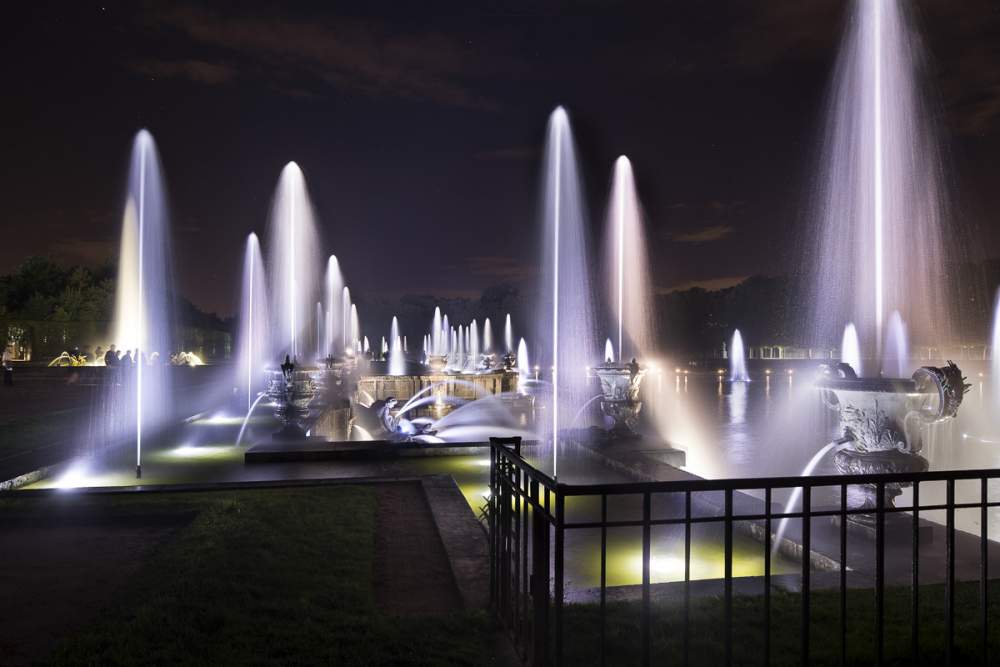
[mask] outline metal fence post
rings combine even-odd
[[[537,481],[532,480],[530,484],[531,496],[536,508],[532,514],[532,557],[531,592],[533,603],[533,634],[532,665],[549,666],[549,524],[543,512],[537,509],[539,502],[539,490]]]
[[[555,491],[555,531],[554,570],[555,644],[555,662],[557,666],[563,665],[563,619],[565,535],[564,531],[565,515],[565,497],[557,484]]]

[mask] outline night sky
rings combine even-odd
[[[273,189],[283,164],[294,159],[304,168],[328,252],[337,254],[353,291],[386,298],[405,293],[474,296],[493,283],[530,279],[538,249],[540,158],[547,115],[557,103],[567,106],[574,127],[595,231],[602,221],[614,158],[623,153],[632,158],[648,220],[656,287],[663,291],[693,285],[722,288],[752,274],[783,274],[797,268],[797,239],[807,218],[826,94],[848,5],[830,1],[684,2],[620,6],[616,2],[557,3],[296,3],[294,7],[238,2],[217,4],[81,2],[5,9],[0,185],[5,234],[0,245],[0,273],[14,268],[27,254],[47,254],[68,262],[97,262],[116,253],[130,138],[141,126],[150,129],[159,144],[171,202],[178,289],[203,308],[229,315],[236,303],[243,239],[252,230],[264,236]],[[976,226],[982,257],[1000,256],[1000,47],[1000,6],[990,0],[935,0],[916,3],[932,60],[955,196],[962,221]]]

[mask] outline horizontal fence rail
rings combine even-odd
[[[720,662],[731,664],[736,654],[741,663],[769,664],[775,660],[773,634],[798,631],[798,663],[815,665],[816,629],[833,619],[839,651],[833,664],[857,663],[850,651],[852,614],[849,590],[871,591],[872,647],[862,661],[881,665],[886,658],[887,625],[886,541],[908,545],[909,577],[900,574],[899,563],[890,564],[893,581],[908,579],[908,655],[892,657],[917,663],[928,648],[920,639],[927,583],[921,581],[922,536],[938,530],[944,537],[943,595],[933,591],[944,610],[941,656],[950,664],[956,657],[956,614],[967,610],[956,608],[956,534],[978,542],[976,633],[979,638],[972,654],[964,647],[964,660],[990,662],[990,563],[989,510],[1000,505],[1000,501],[990,499],[990,481],[1000,478],[1000,469],[929,472],[594,484],[567,484],[551,478],[522,458],[520,438],[492,438],[488,524],[490,539],[491,602],[499,621],[507,628],[523,660],[536,665],[580,664],[566,658],[568,643],[593,642],[597,650],[587,656],[591,664],[621,664],[609,641],[608,531],[635,530],[641,543],[641,590],[626,603],[637,618],[631,649],[640,664],[703,664],[705,656],[692,653],[698,632],[693,615],[692,528],[709,525],[721,527],[723,560],[719,622],[710,629],[721,648]],[[746,647],[734,645],[734,580],[734,527],[752,525],[762,544],[762,587],[756,619],[760,653],[747,660]],[[683,534],[683,578],[671,592],[669,603],[678,606],[679,627],[666,628],[654,617],[651,566],[654,528],[673,526]],[[798,628],[776,627],[773,549],[779,523],[797,521],[800,527],[793,551],[801,554],[797,576]],[[580,605],[566,602],[566,537],[571,531],[599,532],[592,549],[599,550],[599,582],[595,601]],[[822,579],[823,588],[836,592],[833,611],[826,609],[817,621],[811,617],[818,589],[814,587],[814,523],[821,519],[834,569]],[[611,518],[608,501],[627,496],[641,499],[641,508],[633,518]],[[772,509],[775,491],[801,489],[799,507],[784,511]],[[850,507],[848,500],[851,487],[874,487],[875,506]],[[653,657],[654,641],[667,633],[679,633],[679,648],[672,654]],[[977,512],[979,536],[956,529],[956,511]],[[567,518],[567,500],[593,499],[592,516]],[[922,504],[921,488],[933,483],[944,484],[944,502]],[[849,543],[872,548],[871,561],[850,563]],[[669,517],[654,513],[654,498],[680,499]],[[979,501],[956,502],[956,483],[975,487]],[[896,508],[891,501],[901,487],[910,487],[912,503]],[[835,503],[814,507],[817,490],[839,495]],[[596,607],[597,628],[580,621],[588,616],[576,608]],[[715,501],[697,509],[695,501],[708,493]],[[925,521],[929,512],[945,515],[942,524]]]

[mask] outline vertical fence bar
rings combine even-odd
[[[913,482],[912,501],[912,552],[911,575],[911,659],[914,664],[918,664],[920,655],[919,642],[919,564],[920,550],[919,529],[920,483],[918,479]]]
[[[947,479],[946,484],[946,554],[947,566],[946,589],[946,665],[952,665],[954,645],[954,625],[955,541],[954,510],[954,479]]]
[[[565,497],[557,486],[555,493],[556,514],[554,566],[555,616],[555,644],[556,654],[555,661],[558,666],[563,665],[563,651],[564,647],[563,634],[564,567],[565,537],[564,529],[565,517]]]
[[[530,573],[528,556],[531,537],[529,530],[529,516],[535,511],[530,502],[529,487],[529,478],[527,474],[522,476],[520,490],[524,500],[523,505],[524,510],[522,514],[522,533],[524,537],[522,541],[522,551],[521,555],[522,561],[521,604],[521,628],[522,646],[525,642],[529,626],[529,581],[531,577]],[[522,659],[527,658],[527,647],[524,645]]]
[[[803,484],[802,491],[802,536],[801,585],[802,589],[801,596],[801,623],[802,659],[803,665],[809,665],[810,645],[810,621],[811,599],[810,587],[811,545],[811,521],[810,516],[812,487]]]
[[[532,654],[532,664],[544,667],[550,664],[549,652],[549,524],[543,512],[538,510],[539,502],[539,483],[533,479],[530,484],[532,499],[535,507],[532,514],[532,563],[531,590],[533,610],[532,637],[533,641]]]
[[[522,499],[519,492],[520,488],[520,480],[523,475],[521,468],[515,467],[513,471],[513,483],[511,487],[511,494],[513,501],[513,527],[514,541],[512,553],[513,569],[514,569],[512,585],[512,614],[515,637],[519,640],[521,623],[520,612],[521,607],[519,601],[520,582],[522,575],[520,553],[521,555],[523,538],[521,528]]]
[[[732,598],[732,566],[733,544],[733,491],[730,487],[725,492],[724,544],[724,609],[725,657],[726,665],[732,665],[732,627],[733,623]]]
[[[606,601],[607,545],[607,494],[601,494],[601,560],[600,583],[600,661],[602,666],[606,664]]]
[[[510,543],[511,539],[510,530],[510,517],[511,507],[508,488],[509,484],[510,468],[506,456],[506,451],[502,451],[498,473],[498,494],[497,501],[498,505],[499,539],[499,584],[501,616],[505,625],[509,626],[511,621],[510,614]]]
[[[983,645],[982,646],[983,664],[989,664],[988,597],[988,480],[985,476],[981,478],[981,512],[980,521],[981,525],[980,548],[981,569],[980,574],[980,607]]]
[[[770,602],[771,590],[771,567],[772,533],[771,506],[772,502],[772,489],[769,485],[765,490],[765,500],[764,504],[765,516],[764,574],[764,664],[770,664],[771,632],[771,606]]]
[[[685,491],[685,517],[684,530],[685,534],[684,545],[684,598],[683,603],[684,607],[683,626],[683,662],[686,667],[689,663],[690,649],[689,635],[690,631],[690,568],[691,546],[691,491]]]
[[[846,667],[847,661],[847,523],[848,519],[847,508],[847,492],[848,488],[846,484],[842,484],[840,495],[840,536],[840,562],[839,581],[840,591],[839,604],[840,608],[839,613],[841,656],[841,665]]]
[[[647,492],[643,494],[642,548],[643,552],[642,585],[641,633],[642,649],[642,664],[647,667],[651,664],[650,601],[650,571],[651,549],[651,494]]]
[[[876,661],[878,665],[882,665],[884,661],[884,603],[885,565],[884,560],[885,524],[885,486],[884,482],[877,482],[876,487],[876,568],[875,593],[876,603],[876,646],[877,656]]]
[[[495,445],[491,439],[490,452],[490,475],[489,479],[490,497],[487,503],[489,513],[487,518],[490,529],[489,551],[490,565],[490,604],[496,611],[498,602],[497,588],[498,584],[497,569],[497,528],[495,500],[497,494],[496,483],[497,453]]]

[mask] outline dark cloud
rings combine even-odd
[[[664,288],[658,288],[657,293],[666,294],[678,291],[684,291],[689,289],[698,288],[710,291],[716,291],[736,286],[748,279],[750,277],[745,275],[743,276],[726,276],[686,281]]]
[[[467,257],[461,264],[455,267],[460,269],[467,273],[486,278],[495,282],[517,282],[534,276],[535,268],[527,265],[512,257],[496,255],[480,255]]]
[[[733,226],[725,225],[716,225],[699,230],[672,234],[671,238],[676,242],[683,243],[705,243],[718,241],[730,235],[734,230]]]
[[[278,16],[226,16],[190,6],[181,5],[162,9],[146,17],[149,26],[181,32],[201,47],[214,49],[248,63],[247,70],[276,89],[300,94],[311,87],[326,86],[373,95],[426,100],[449,106],[494,109],[497,104],[467,83],[481,58],[474,47],[452,36],[431,31],[401,30],[383,22],[336,17],[306,21]],[[160,63],[161,68],[173,69],[175,74],[198,80],[193,75],[206,74],[203,66],[192,68],[186,63]],[[215,83],[225,73],[217,67],[207,74],[215,80],[203,79],[203,83]]]
[[[209,62],[198,60],[180,60],[176,61],[158,60],[148,60],[131,64],[134,70],[142,74],[153,77],[180,78],[207,85],[218,85],[232,81],[236,76],[235,69],[225,64]]]

